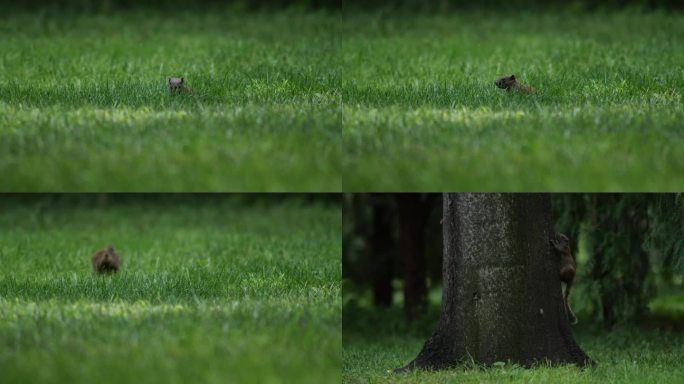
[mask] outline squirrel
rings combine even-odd
[[[571,324],[577,324],[578,321],[571,309],[568,301],[571,288],[572,287],[576,272],[576,262],[570,248],[569,238],[563,234],[559,233],[550,242],[553,247],[555,252],[560,258],[560,280],[566,284],[564,296],[564,304],[568,319]]]
[[[184,79],[183,77],[177,78],[170,77],[169,79],[168,77],[168,88],[170,93],[193,93],[192,89],[189,87],[185,85]]]
[[[503,76],[495,81],[495,85],[499,88],[509,90],[513,89],[517,89],[529,94],[534,94],[537,90],[525,84],[521,83],[516,80],[515,75],[512,74],[508,76]]]
[[[115,273],[119,270],[120,264],[120,259],[113,246],[109,245],[106,249],[98,250],[92,257],[93,273]]]

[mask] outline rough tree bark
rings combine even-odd
[[[415,359],[399,371],[415,369],[445,369],[466,361],[473,361],[478,364],[490,365],[498,361],[509,361],[528,367],[537,362],[570,363],[582,366],[593,365],[593,361],[582,351],[573,338],[564,308],[559,277],[559,259],[553,253],[549,242],[553,234],[550,196],[546,195],[514,194],[445,194],[443,201],[443,290],[440,320],[436,330]]]

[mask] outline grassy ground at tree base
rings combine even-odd
[[[584,351],[599,363],[596,368],[583,370],[572,366],[550,367],[539,367],[532,369],[525,369],[509,364],[502,364],[490,369],[460,367],[453,370],[436,372],[419,371],[400,375],[386,372],[404,365],[413,359],[425,342],[425,338],[413,336],[385,336],[371,339],[355,334],[344,334],[344,346],[343,383],[500,383],[616,383],[681,383],[684,379],[684,369],[679,361],[684,353],[684,335],[680,333],[640,332],[617,332],[600,334],[576,332],[576,338]]]
[[[18,207],[3,206],[0,218],[0,383],[318,383],[339,381],[341,365],[340,232],[341,212],[332,206],[288,204],[245,207],[233,202],[214,204],[139,204],[104,206],[54,207],[41,204]],[[115,276],[92,276],[90,253],[111,243],[117,247],[122,259],[122,270]]]
[[[684,352],[684,332],[682,320],[684,297],[682,290],[661,295],[651,301],[649,317],[639,321],[637,325],[619,325],[612,331],[605,331],[584,312],[579,312],[580,323],[572,327],[574,337],[582,349],[598,364],[594,369],[580,369],[574,366],[539,366],[532,369],[525,369],[507,362],[497,362],[493,368],[487,369],[467,363],[454,369],[436,372],[416,371],[405,374],[395,374],[388,371],[404,366],[416,356],[438,322],[441,290],[435,289],[430,292],[428,312],[410,325],[405,322],[401,305],[379,310],[370,307],[367,295],[358,296],[345,290],[343,317],[343,383],[500,383],[615,383],[681,383],[684,379],[684,369],[680,362]]]

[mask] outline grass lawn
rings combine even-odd
[[[159,14],[142,11],[109,15],[0,14],[0,190],[9,191],[337,191],[341,190],[342,152],[340,113],[338,41],[334,30],[338,18],[332,14],[289,12],[269,14],[246,14],[223,12]],[[170,95],[166,87],[167,77],[184,76],[194,93]]]
[[[0,219],[0,382],[9,383],[328,383],[339,381],[341,366],[341,275],[340,208],[332,205],[305,205],[297,203],[242,205],[237,200],[213,201],[203,204],[174,201],[169,203],[54,206],[41,203],[21,206],[3,204]],[[91,275],[90,258],[93,251],[110,243],[117,246],[123,265],[118,275],[101,277]]]
[[[671,191],[684,189],[684,103],[682,99],[684,50],[679,48],[684,37],[684,14],[618,12],[614,13],[578,14],[566,11],[555,13],[464,13],[446,17],[395,15],[390,13],[350,15],[343,20],[343,95],[344,189],[351,191],[409,190],[414,191],[474,190],[517,191],[629,191],[646,190]],[[495,88],[494,79],[510,72],[539,91],[532,96]]]
[[[430,321],[424,321],[416,327],[406,327],[402,319],[403,311],[399,308],[393,308],[385,312],[362,318],[354,317],[353,321],[349,320],[345,309],[343,339],[343,383],[502,383],[609,383],[669,383],[676,384],[684,382],[684,368],[681,363],[681,358],[684,354],[684,332],[642,331],[624,328],[610,333],[595,330],[582,324],[573,327],[576,339],[585,352],[598,363],[597,368],[584,370],[571,366],[550,367],[543,366],[532,369],[524,369],[504,362],[491,369],[461,367],[451,370],[434,372],[418,371],[400,375],[386,372],[392,369],[404,366],[417,355],[436,323],[439,309],[433,308]]]
[[[506,364],[489,369],[459,369],[435,372],[419,371],[401,375],[387,373],[386,370],[400,367],[411,361],[421,349],[425,339],[420,337],[385,336],[370,340],[356,335],[344,335],[344,348],[343,383],[498,383],[502,382],[519,383],[597,383],[667,383],[678,384],[684,380],[684,369],[681,365],[681,357],[684,353],[684,335],[653,332],[628,332],[624,331],[605,334],[581,333],[576,332],[576,337],[581,346],[590,356],[598,361],[598,367],[594,369],[582,370],[573,366],[551,367],[541,367],[533,369],[524,369],[514,365]]]

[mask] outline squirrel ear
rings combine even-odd
[[[184,77],[181,77],[180,80],[181,83],[185,82],[184,81]]]
[[[171,79],[169,76],[168,81],[168,83],[171,83]]]
[[[511,75],[510,78],[511,80],[515,80],[515,75]]]

